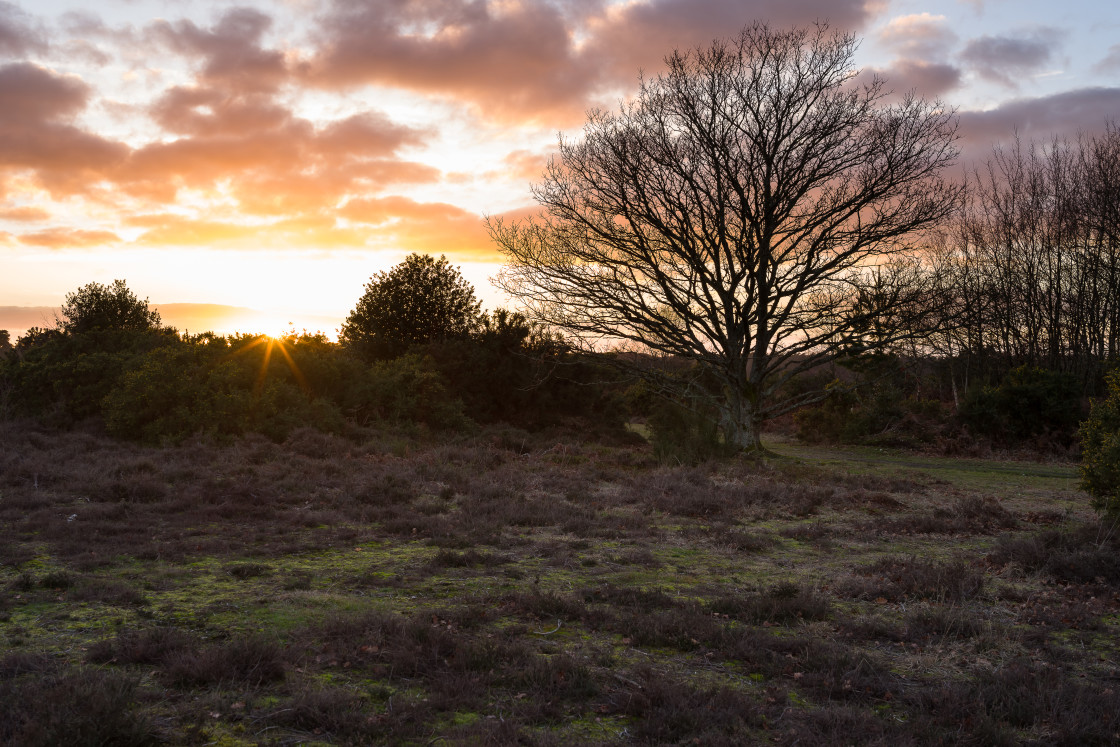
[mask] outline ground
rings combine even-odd
[[[143,448],[79,431],[55,432],[27,423],[0,424],[0,684],[0,743],[11,744],[837,744],[1102,744],[1120,741],[1120,553],[1113,530],[1090,510],[1073,465],[950,459],[874,449],[808,447],[781,440],[766,443],[775,456],[687,466],[658,465],[645,445],[613,446],[498,428],[456,437],[385,432],[359,443],[305,430],[279,445],[254,436],[230,444]]]

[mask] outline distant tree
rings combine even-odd
[[[443,255],[437,260],[431,256],[413,253],[392,269],[373,276],[365,287],[365,292],[343,325],[340,334],[340,342],[364,359],[373,360],[399,356],[415,345],[444,340],[465,338],[478,328],[480,321],[480,302],[475,298],[473,288]]]
[[[63,333],[76,334],[93,331],[117,330],[122,331],[142,331],[159,328],[161,321],[158,311],[149,308],[147,299],[140,300],[127,286],[124,280],[116,279],[110,286],[92,282],[65,296],[65,302],[61,308],[58,327]]]
[[[8,330],[0,330],[0,356],[6,355],[12,348],[10,334]]]
[[[697,376],[658,380],[659,384],[702,410],[717,412],[724,439],[736,448],[757,449],[762,421],[827,396],[824,390],[783,396],[783,385],[798,374],[840,357],[886,349],[909,337],[924,335],[925,320],[932,317],[928,278],[919,269],[918,236],[956,211],[962,191],[939,176],[955,157],[956,123],[952,110],[908,96],[888,107],[882,80],[858,86],[852,62],[858,41],[823,27],[779,31],[755,24],[731,41],[667,57],[668,72],[642,81],[638,94],[617,113],[592,111],[581,141],[563,140],[532,194],[543,209],[539,217],[518,223],[489,220],[490,235],[509,260],[498,284],[522,302],[534,318],[585,339],[621,340],[645,351],[695,361]]]

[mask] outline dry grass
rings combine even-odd
[[[907,459],[728,461],[678,469],[659,467],[648,450],[493,431],[445,444],[393,432],[364,443],[299,431],[285,445],[250,436],[224,448],[198,443],[165,450],[115,443],[81,431],[58,433],[28,423],[0,425],[0,588],[0,742],[19,744],[399,743],[404,744],[743,744],[1094,744],[1120,740],[1117,637],[1120,614],[1120,548],[1113,528],[1100,525],[1056,467],[1034,481],[1008,465],[974,463],[962,478],[948,465],[934,478],[890,465]]]

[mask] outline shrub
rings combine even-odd
[[[375,362],[354,386],[355,415],[360,423],[376,420],[391,422],[421,422],[435,428],[464,427],[468,422],[462,412],[462,404],[450,394],[444,381],[430,358],[409,354],[392,360]]]
[[[1083,459],[1081,467],[1082,486],[1092,497],[1094,507],[1113,516],[1120,516],[1120,369],[1115,369],[1106,378],[1108,393],[1105,399],[1093,402],[1088,419],[1082,424],[1079,432]]]
[[[971,391],[961,404],[960,418],[972,430],[992,437],[1015,441],[1048,434],[1064,434],[1072,436],[1080,416],[1080,388],[1075,378],[1068,374],[1034,367],[1022,366],[1009,372],[999,385]]]
[[[647,420],[654,452],[660,463],[693,464],[730,455],[734,450],[724,442],[717,422],[710,414],[693,410],[674,402],[663,401]]]
[[[147,299],[141,300],[128,288],[124,280],[116,279],[110,286],[92,282],[65,296],[65,301],[60,311],[59,329],[67,335],[101,330],[145,331],[158,328],[161,322],[159,312],[149,309]]]
[[[443,376],[453,395],[462,400],[465,415],[480,423],[503,422],[525,428],[538,428],[563,422],[572,418],[583,418],[621,430],[621,412],[608,388],[602,384],[605,377],[599,363],[593,357],[574,354],[560,341],[520,313],[498,309],[482,318],[480,328],[468,338],[433,343],[417,350],[431,358],[434,366]]]
[[[907,397],[893,379],[889,377],[854,388],[835,380],[825,388],[829,395],[820,405],[800,409],[794,416],[798,438],[807,442],[873,443],[879,445],[911,445],[931,441],[936,432],[942,408],[938,401]]]
[[[99,415],[102,399],[114,389],[123,373],[136,365],[137,361],[150,351],[176,343],[174,332],[166,330],[99,330],[70,334],[41,330],[29,340],[26,336],[20,338],[17,354],[0,361],[0,376],[11,389],[11,400],[24,415],[56,415],[66,421]]]
[[[465,338],[476,329],[479,319],[480,303],[475,299],[473,288],[443,256],[437,261],[429,255],[411,254],[400,264],[388,271],[373,276],[365,288],[365,292],[341,328],[340,341],[357,355],[367,360],[386,359],[403,354],[412,346],[445,339]]]
[[[0,743],[14,745],[104,745],[139,746],[160,744],[153,724],[135,705],[137,682],[132,677],[116,672],[105,672],[94,669],[79,669],[60,676],[43,679],[35,678],[20,678],[0,685]]]
[[[107,430],[114,436],[152,443],[179,442],[190,436],[230,437],[254,430],[280,442],[297,427],[310,425],[329,432],[342,429],[343,418],[334,404],[307,391],[306,381],[290,353],[272,355],[268,348],[287,343],[258,336],[219,337],[204,335],[149,352],[122,376],[118,386],[103,399],[103,413]]]

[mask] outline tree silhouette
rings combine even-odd
[[[57,326],[63,332],[69,334],[111,330],[140,331],[159,328],[161,321],[158,311],[149,308],[147,299],[140,300],[128,288],[124,280],[116,278],[110,286],[92,282],[65,296]]]
[[[405,352],[412,346],[429,342],[467,337],[479,325],[480,303],[474,296],[473,288],[443,255],[437,260],[430,256],[413,253],[392,269],[373,276],[365,287],[365,292],[342,326],[339,340],[361,357],[370,360],[392,358]]]
[[[615,113],[592,111],[580,140],[563,140],[532,194],[543,209],[538,217],[521,222],[488,221],[489,232],[509,262],[497,281],[540,321],[568,330],[578,338],[623,341],[652,353],[694,360],[697,377],[659,380],[669,390],[717,412],[725,440],[738,448],[757,449],[762,421],[826,396],[822,391],[782,397],[782,385],[796,374],[841,356],[884,348],[919,332],[928,309],[925,278],[917,266],[914,237],[955,211],[961,190],[939,176],[956,156],[954,113],[909,95],[893,107],[884,105],[884,82],[856,85],[852,60],[857,41],[824,27],[778,31],[756,23],[733,40],[667,57],[668,72],[642,81],[637,96]]]

